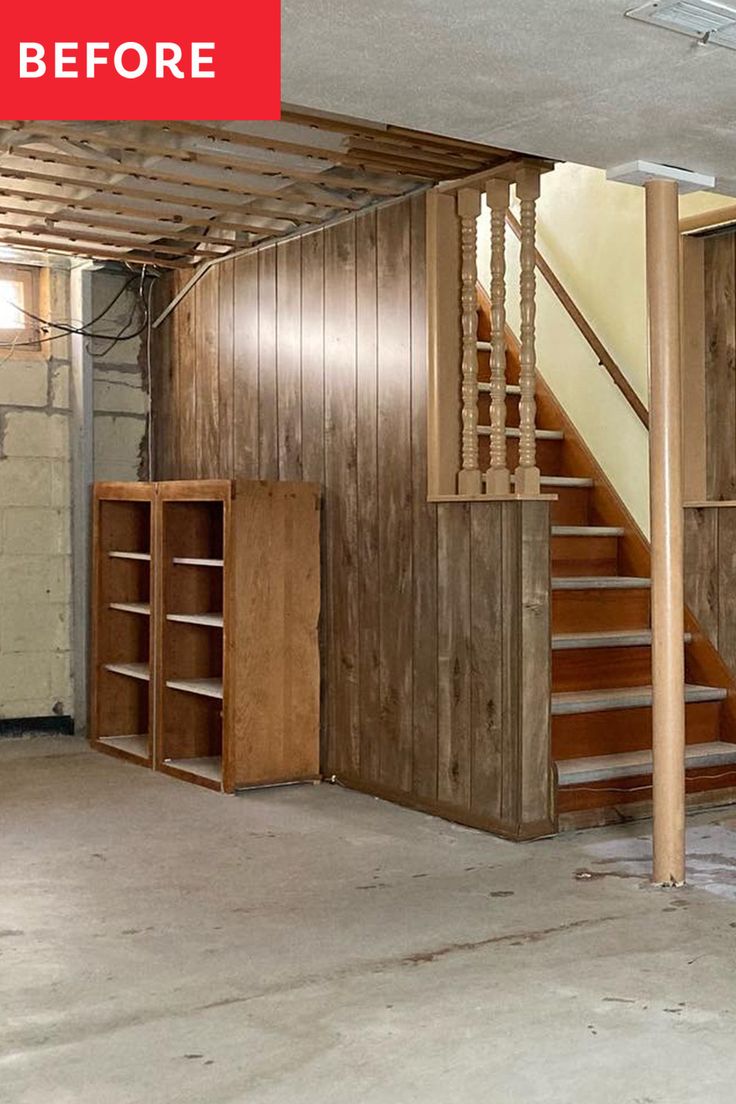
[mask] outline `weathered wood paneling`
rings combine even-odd
[[[157,356],[172,358],[171,370],[163,364],[154,394],[156,465],[169,477],[187,476],[198,466],[209,475],[310,480],[323,485],[321,642],[322,658],[323,770],[358,788],[464,822],[519,837],[551,830],[548,695],[549,660],[548,503],[427,503],[427,357],[425,197],[419,195],[214,268],[182,303],[156,339]],[[220,335],[217,357],[210,350],[213,328]]]
[[[708,500],[733,500],[736,496],[736,234],[729,233],[705,239],[704,247],[705,366],[706,460],[706,486]]]
[[[719,652],[725,663],[736,673],[736,507],[728,504],[685,509],[685,598],[704,633]]]

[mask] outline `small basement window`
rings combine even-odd
[[[29,314],[39,314],[39,269],[32,267],[0,264],[0,352],[4,349],[40,349],[40,325]]]

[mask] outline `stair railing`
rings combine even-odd
[[[508,497],[514,488],[516,496],[533,497],[540,496],[540,475],[536,454],[536,201],[540,197],[540,175],[554,167],[548,162],[520,159],[477,178],[441,183],[436,190],[440,197],[453,200],[460,263],[455,295],[460,319],[460,440],[453,485],[440,488],[447,494],[468,497]],[[506,423],[506,227],[512,183],[520,204],[521,264],[519,285],[520,347],[518,461],[512,475],[508,461],[508,437]],[[491,302],[490,385],[478,383],[477,327],[477,224],[484,192],[490,212]],[[490,426],[479,426],[478,405],[480,391],[490,393]],[[489,436],[489,465],[487,471],[481,471],[478,432]]]

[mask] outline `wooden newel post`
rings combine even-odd
[[[480,213],[480,193],[473,189],[460,189],[457,194],[457,210],[461,225],[461,295],[460,299],[462,338],[462,413],[461,468],[458,474],[458,493],[462,495],[480,495],[482,491],[482,476],[479,466],[478,443],[477,315],[477,295],[476,290],[477,268],[476,254],[477,242],[477,219]]]
[[[653,790],[653,882],[661,884],[681,884],[685,877],[685,758],[683,544],[681,433],[678,186],[673,180],[652,180],[645,183],[646,203],[647,283],[649,326],[650,409],[650,476],[652,584]]]
[[[506,347],[505,328],[506,324],[505,247],[506,218],[509,205],[510,183],[502,179],[495,179],[487,183],[486,190],[487,201],[491,214],[491,316],[490,453],[490,463],[486,478],[486,490],[489,495],[507,495],[510,491],[510,478],[507,461],[506,428]]]
[[[540,193],[540,174],[538,169],[525,165],[519,171],[516,184],[516,193],[520,203],[521,246],[520,253],[520,398],[519,406],[520,418],[519,460],[515,475],[515,490],[517,494],[536,495],[540,494],[540,471],[536,464],[536,445],[535,430],[536,404],[535,400],[536,378],[535,324],[536,304],[535,300],[536,284],[535,274],[536,258],[536,202]]]

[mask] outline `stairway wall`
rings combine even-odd
[[[425,199],[421,196],[383,207],[214,268],[200,280],[158,333],[151,374],[155,478],[230,477],[313,480],[323,485],[323,602],[321,616],[323,699],[323,771],[356,788],[511,836],[544,834],[553,828],[549,739],[549,503],[428,503],[426,499],[426,343]],[[162,290],[170,297],[187,279],[176,274]]]

